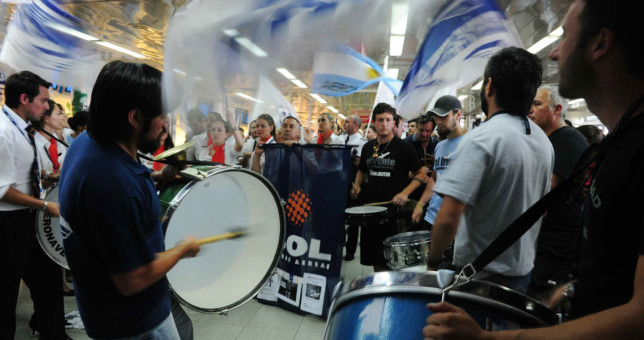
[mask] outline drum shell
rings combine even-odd
[[[36,213],[35,231],[36,237],[45,254],[57,264],[66,269],[69,269],[65,254],[63,243],[64,236],[63,236],[60,224],[60,219],[52,216],[40,209]],[[58,194],[58,188],[55,182],[47,191],[47,194],[45,200],[49,202],[59,203]]]
[[[383,243],[384,247],[384,256],[388,267],[393,270],[398,270],[409,267],[426,264],[429,254],[429,250],[431,238],[431,231],[417,231],[397,234],[387,238]]]
[[[343,284],[342,288],[337,290],[327,322],[324,339],[407,339],[422,338],[422,329],[426,324],[426,319],[431,313],[426,307],[427,303],[441,301],[441,291],[438,287],[435,272],[418,273],[408,272],[381,272],[362,277]],[[501,286],[483,281],[474,280],[450,292],[446,297],[447,301],[465,309],[484,329],[488,327],[490,319],[500,323],[513,324],[522,328],[555,325],[557,321],[556,315],[536,300]]]
[[[167,274],[172,294],[185,306],[194,310],[207,313],[221,313],[229,311],[242,305],[256,295],[272,275],[276,267],[284,244],[286,225],[286,221],[280,198],[273,186],[262,176],[248,170],[222,166],[215,167],[201,167],[200,170],[206,172],[206,179],[182,184],[172,185],[159,194],[162,208],[162,225],[166,233],[166,248],[170,248],[187,236],[192,235],[198,238],[216,235],[231,231],[228,227],[231,217],[240,214],[239,220],[253,220],[240,207],[233,205],[222,209],[219,203],[231,201],[239,202],[239,196],[248,200],[249,206],[257,203],[255,195],[266,199],[258,210],[270,209],[275,219],[271,221],[271,226],[277,226],[271,242],[261,244],[261,246],[248,247],[248,242],[263,232],[260,224],[251,224],[233,225],[247,231],[246,235],[236,239],[203,245],[200,252],[195,259],[184,259]],[[194,214],[200,225],[209,227],[200,234],[183,234],[179,237],[175,232],[177,227],[181,228],[183,224],[179,218]],[[252,277],[242,274],[252,272],[236,261],[248,254],[249,247],[260,252],[262,256],[253,255],[257,260],[268,264],[259,271],[253,271]],[[204,274],[197,274],[194,268],[188,269],[189,275],[196,275],[193,280],[179,273],[185,273],[183,266],[194,260],[203,261],[206,252],[211,252],[207,262],[197,270]],[[214,276],[216,280],[211,281],[208,289],[203,286],[186,289],[186,282],[197,281],[207,274],[220,273]],[[214,196],[204,199],[205,205],[196,207],[191,206],[198,190]],[[233,243],[238,243],[243,250],[234,254],[220,252],[221,247],[231,247]],[[231,192],[231,186],[226,186],[227,178],[237,182],[234,187],[247,188],[240,192]],[[210,302],[213,296],[230,296],[226,303]],[[247,191],[248,187],[258,185],[260,190],[256,192]],[[225,198],[218,197],[219,204],[214,201],[218,193]],[[211,217],[205,220],[199,219],[204,214]],[[240,295],[240,287],[248,287]],[[222,267],[221,263],[231,263]]]
[[[392,218],[392,209],[388,208],[379,212],[361,213],[351,213],[346,211],[350,209],[345,210],[345,223],[349,225],[363,226],[378,225],[382,225],[388,223],[389,219]]]

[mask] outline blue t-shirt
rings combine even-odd
[[[77,304],[88,335],[93,338],[117,338],[133,336],[148,331],[166,319],[170,312],[168,285],[165,277],[133,296],[124,296],[119,292],[111,278],[113,274],[126,273],[153,261],[156,253],[164,251],[163,233],[160,223],[160,203],[148,169],[135,160],[117,145],[102,146],[84,132],[75,139],[66,156],[64,168],[61,175],[59,193],[61,220],[67,261],[74,275]]]
[[[438,143],[435,148],[434,171],[436,171],[436,181],[439,181],[440,176],[447,168],[450,162],[453,158],[458,145],[463,136],[461,136],[451,139],[444,140]],[[442,203],[442,197],[435,193],[430,200],[425,219],[428,223],[433,224]]]

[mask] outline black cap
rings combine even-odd
[[[454,96],[450,95],[446,95],[441,97],[437,100],[433,109],[428,111],[440,117],[445,117],[448,113],[455,109],[462,110],[461,102]]]

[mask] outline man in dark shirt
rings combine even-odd
[[[390,202],[395,205],[403,205],[407,202],[409,195],[423,183],[426,177],[419,160],[415,155],[411,146],[394,135],[394,128],[396,112],[394,108],[384,103],[379,103],[373,110],[372,117],[378,135],[376,139],[368,142],[363,146],[361,155],[359,168],[352,189],[351,195],[354,200],[360,195],[361,202],[367,203],[374,202]],[[397,232],[397,226],[394,218],[390,218],[388,224],[365,227],[360,234],[361,260],[362,265],[373,265],[376,271],[386,270],[383,248],[383,240]],[[414,176],[410,182],[409,172],[413,172]]]
[[[60,179],[61,227],[65,235],[64,244],[68,262],[74,274],[77,303],[87,334],[93,338],[109,339],[129,337],[175,339],[179,337],[171,314],[168,284],[165,275],[181,258],[196,256],[200,247],[192,237],[171,249],[165,250],[160,220],[161,208],[149,170],[138,161],[137,151],[150,152],[158,148],[165,116],[161,98],[161,72],[147,65],[115,61],[105,65],[99,74],[92,92],[88,133],[78,137],[68,152]]]
[[[554,287],[569,281],[573,271],[573,264],[578,251],[578,242],[581,229],[581,206],[578,200],[571,200],[559,198],[550,207],[542,222],[537,245],[537,251],[532,278],[528,294],[541,299],[548,297]],[[544,85],[539,88],[535,97],[528,117],[534,121],[546,134],[553,146],[555,154],[554,171],[552,177],[552,188],[556,187],[560,183],[570,177],[578,160],[588,145],[583,135],[575,129],[564,124],[564,117],[567,107],[568,101],[560,96],[558,86]]]
[[[641,47],[644,40],[644,32],[641,28],[641,14],[644,10],[644,2],[621,0],[608,1],[594,0],[576,0],[570,7],[563,23],[564,34],[561,42],[550,54],[550,58],[557,61],[560,69],[560,94],[567,98],[584,98],[590,111],[596,114],[611,132],[597,147],[598,152],[591,175],[590,191],[584,205],[584,227],[582,231],[582,253],[572,306],[572,316],[580,318],[554,327],[494,332],[484,332],[464,310],[447,303],[442,303],[428,306],[434,314],[429,316],[423,335],[428,339],[545,339],[553,340],[574,339],[640,339],[644,333],[644,229],[644,216],[641,210],[644,205],[644,106],[644,51]],[[563,287],[555,293],[555,298],[562,297]]]

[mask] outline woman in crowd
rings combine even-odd
[[[329,113],[322,113],[318,120],[318,135],[317,144],[344,144],[344,140],[339,136],[334,133],[334,121]]]
[[[260,147],[266,144],[272,144],[276,143],[274,138],[275,132],[275,124],[273,119],[270,115],[266,114],[262,114],[257,118],[256,123],[257,128],[256,130],[258,139],[256,147],[252,157],[251,158],[251,169],[256,172],[261,174],[265,163],[264,150]]]
[[[48,103],[49,107],[38,122],[32,122],[39,132],[34,135],[34,141],[36,146],[38,163],[41,174],[41,180],[43,189],[50,189],[55,182],[58,182],[59,178],[60,172],[67,148],[60,142],[56,139],[60,139],[56,131],[63,129],[67,118],[61,106],[49,98]],[[34,311],[29,322],[29,326],[32,330],[32,335],[37,335],[40,328],[40,324],[38,316]],[[63,295],[68,296],[73,296],[75,292],[63,282]],[[61,274],[64,275],[64,268]]]
[[[62,164],[66,153],[66,147],[55,139],[60,139],[56,131],[62,129],[67,118],[61,107],[52,100],[48,100],[49,104],[49,109],[45,111],[40,121],[33,124],[40,130],[34,136],[34,140],[36,145],[38,162],[41,173],[42,184],[44,189],[50,188],[53,183],[58,181]]]
[[[233,128],[231,124],[220,119],[209,122],[208,131],[212,140],[212,144],[203,149],[198,156],[199,160],[211,161],[232,166],[237,164],[237,156],[239,156],[243,146],[243,137],[238,129]],[[232,134],[234,138],[227,142],[227,138]],[[233,115],[227,115],[230,120],[234,119]]]
[[[68,145],[71,145],[72,141],[79,135],[86,130],[89,117],[89,113],[86,111],[77,111],[73,117],[67,119],[70,128],[74,131],[65,138]]]

